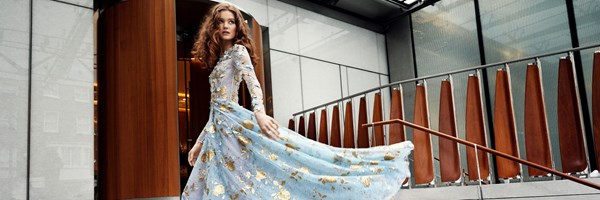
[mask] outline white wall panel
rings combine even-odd
[[[273,0],[268,0],[268,16],[270,48],[292,53],[299,53],[298,42],[298,33],[297,16],[296,7],[288,4]]]
[[[379,76],[380,75],[356,69],[348,68],[348,82],[350,94],[351,95],[376,87],[380,86]],[[357,130],[359,108],[360,104],[360,97],[364,96],[360,96],[353,99],[353,107],[354,113],[353,117],[355,126],[355,130]],[[368,119],[370,122],[372,118],[373,102],[374,96],[374,92],[370,92],[372,93],[367,94],[367,101]]]
[[[33,50],[32,54],[33,66],[32,76],[31,129],[30,198],[35,199],[94,199],[93,155],[93,84],[94,80],[93,71],[93,10],[58,2],[46,0],[34,1],[33,14]]]
[[[387,55],[386,42],[385,35],[377,33],[376,32],[377,48],[378,64],[378,68],[377,72],[384,74],[389,74],[388,71]]]
[[[85,7],[92,8],[93,6],[93,0],[61,0],[59,1],[70,3],[77,5],[83,6]]]
[[[302,110],[302,103],[300,69],[300,61],[298,56],[282,53],[275,51],[271,51],[271,74],[272,86],[273,104],[274,118],[279,122],[281,126],[287,126],[289,120],[292,116],[293,113],[298,112]]]
[[[302,83],[303,85],[303,96],[305,108],[310,108],[316,106],[341,98],[342,94],[339,65],[337,65],[307,58],[301,58]],[[317,135],[321,134],[319,130],[321,119],[321,110],[325,108],[319,108],[315,110],[316,114]],[[327,107],[327,119],[328,131],[331,118],[331,113],[333,109],[333,105]]]
[[[308,108],[312,107],[341,98],[341,91],[339,66],[332,64],[307,58],[301,58],[301,66],[303,90],[304,107]]]
[[[372,71],[379,71],[378,55],[376,34],[374,32],[327,17],[313,12],[298,8],[298,23],[300,50],[300,54],[329,61]]]
[[[341,69],[341,78],[342,82],[341,83],[342,89],[342,93],[343,97],[349,96],[348,84],[347,67],[342,66]]]
[[[268,0],[228,0],[228,3],[229,2],[236,5],[242,9],[244,11],[250,14],[257,20],[260,25],[264,26],[268,26],[267,1]]]

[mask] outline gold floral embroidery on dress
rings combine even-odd
[[[384,155],[384,159],[387,160],[392,160],[399,156],[400,155],[395,154],[387,153]]]
[[[292,149],[297,150],[299,150],[299,147],[297,147],[291,144],[287,143],[286,142],[285,146]]]
[[[370,188],[371,183],[371,179],[373,178],[369,177],[361,177],[360,179],[364,187],[368,188],[369,186]]]
[[[337,182],[338,178],[337,180],[337,177],[331,176],[324,176],[318,179],[318,180],[322,182],[322,184],[329,183],[333,183]]]
[[[266,178],[266,173],[264,171],[258,170],[257,171],[255,176],[256,180],[260,181]]]
[[[252,130],[254,127],[254,125],[252,121],[248,120],[244,120],[243,122],[243,126],[247,129],[248,129]]]
[[[239,142],[240,142],[241,145],[245,147],[249,144],[251,144],[251,140],[248,138],[246,138],[240,135],[240,136],[237,137]]]
[[[229,160],[229,158],[225,163],[225,167],[230,171],[234,171],[235,169],[235,164],[233,160]]]
[[[288,191],[284,188],[281,189],[274,195],[275,199],[280,200],[289,200],[290,198],[290,192]]]
[[[302,167],[298,170],[301,172],[306,173],[304,174],[309,174],[310,172],[308,168],[306,167]]]
[[[202,162],[206,162],[207,160],[207,155],[205,151],[201,156],[201,160]]]
[[[290,140],[288,138],[284,136],[281,136],[278,138],[284,142],[288,142]]]
[[[215,152],[211,149],[208,150],[207,161],[210,162],[212,160],[215,155]]]
[[[268,158],[274,161],[277,161],[278,159],[278,155],[274,154],[271,154],[267,157],[270,157]]]
[[[219,196],[223,194],[224,194],[224,189],[225,189],[223,185],[219,184],[217,184],[213,189],[213,195],[218,197]]]
[[[207,175],[207,171],[204,169],[203,168],[201,175],[199,175],[198,180],[199,182],[203,182],[205,179]]]
[[[327,197],[327,195],[325,195],[319,192],[316,193],[319,195],[319,198],[323,199]]]
[[[299,171],[295,171],[290,174],[290,179],[298,180],[303,178],[302,177],[302,176],[297,174],[299,173]]]
[[[212,123],[208,128],[207,132],[208,131],[210,133],[215,133],[216,129],[215,131],[215,127]]]
[[[363,169],[362,168],[364,167],[362,165],[352,164],[354,165],[350,165],[350,169],[353,170]]]

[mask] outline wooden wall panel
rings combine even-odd
[[[176,71],[175,1],[149,0],[130,0],[110,6],[101,14],[98,21],[98,65],[99,101],[99,175],[99,193],[101,199],[122,199],[179,196],[180,192],[179,181],[179,167],[177,105]]]
[[[305,129],[306,129],[305,126],[306,128],[304,116],[300,116],[299,119],[298,126],[298,130],[297,132],[301,135],[307,137]]]
[[[459,180],[461,175],[460,160],[458,150],[458,144],[450,140],[438,137],[439,139],[439,150],[440,168],[441,182],[453,182]],[[448,135],[455,137],[457,137],[456,121],[452,86],[450,80],[443,80],[441,86],[439,116],[439,131]]]
[[[336,105],[335,104],[332,111],[331,128],[329,134],[330,132],[330,145],[336,147],[341,147],[341,143],[340,126],[340,117],[339,107]]]
[[[324,144],[328,144],[328,136],[327,117],[327,113],[326,108],[321,110],[319,128],[319,132],[318,141]]]
[[[414,170],[415,174],[414,176],[416,184],[427,184],[433,181],[434,179],[433,159],[431,141],[430,134],[419,130],[413,129],[414,155]],[[425,85],[418,85],[416,88],[414,112],[414,124],[429,128],[429,117],[427,101],[427,93]]]
[[[479,84],[479,80],[477,76],[471,75],[468,78],[466,105],[466,116],[465,123],[466,133],[465,131],[466,140],[482,146],[487,146],[486,144],[485,127],[483,113],[483,106],[481,98],[481,92]],[[489,176],[489,164],[487,154],[485,152],[478,150],[477,155],[475,154],[474,147],[468,145],[467,150],[467,161],[469,177],[470,180],[478,180],[479,178],[477,167],[477,159],[479,162],[479,171],[482,179],[487,179]]]
[[[363,127],[363,124],[367,124],[368,123],[367,118],[368,113],[367,112],[367,108],[366,101],[365,97],[361,97],[359,103],[359,107],[358,122],[357,126],[358,128],[357,139],[356,143],[358,148],[368,148],[370,147],[369,140],[368,129],[367,127]]]
[[[552,169],[552,162],[550,154],[550,150],[548,130],[543,92],[542,87],[541,72],[539,67],[535,64],[528,64],[527,68],[526,77],[524,116],[524,129],[527,160]],[[536,176],[545,175],[549,173],[534,168],[528,167],[529,176]]]
[[[291,131],[295,131],[295,123],[294,119],[290,119],[288,123],[288,129],[293,130]]]
[[[373,115],[372,122],[378,122],[383,120],[382,105],[381,97],[381,93],[376,93],[374,96],[373,111]],[[372,135],[373,137],[371,141],[372,141],[372,146],[381,146],[385,145],[384,131],[383,126],[377,126],[373,128],[372,127],[373,132]]]
[[[585,145],[583,137],[583,131],[582,118],[579,101],[579,96],[577,92],[577,87],[574,70],[574,66],[570,58],[561,58],[559,62],[558,85],[558,99],[557,104],[558,116],[558,126],[562,168],[563,172],[569,173],[576,172],[581,172],[587,168],[587,161],[585,151]]]
[[[499,70],[496,74],[496,81],[494,107],[494,135],[495,149],[501,152],[511,155],[515,157],[519,157],[516,136],[516,129],[510,84],[510,75],[507,71]],[[499,178],[513,178],[520,174],[520,168],[519,164],[513,161],[497,156],[496,158],[497,174]]]
[[[596,154],[596,163],[600,166],[600,51],[596,51],[594,54],[593,68],[592,85],[592,104],[591,102],[592,108],[592,117],[594,140],[594,145]]]
[[[316,141],[317,140],[316,131],[316,125],[315,112],[313,112],[309,114],[309,118],[307,134],[307,138],[311,139]]]
[[[397,89],[393,89],[391,95],[390,115],[390,119],[404,119],[403,112],[403,107],[402,94],[401,90]],[[404,141],[405,141],[405,135],[404,126],[398,123],[394,123],[389,125],[389,134],[388,138],[389,142],[390,145]]]
[[[344,127],[344,136],[343,141],[344,139],[343,147],[346,148],[354,148],[356,147],[355,143],[354,124],[353,126],[354,121],[353,116],[353,105],[351,101],[347,101],[345,108]]]

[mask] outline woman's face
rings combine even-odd
[[[221,39],[225,42],[229,42],[235,38],[237,30],[236,31],[236,26],[234,14],[230,11],[226,10],[219,12],[219,24],[219,31]]]

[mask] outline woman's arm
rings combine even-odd
[[[266,114],[263,104],[263,96],[261,87],[259,82],[254,71],[254,68],[252,64],[251,59],[247,50],[244,46],[240,45],[236,45],[234,48],[234,53],[233,58],[235,68],[240,72],[239,75],[241,75],[243,79],[246,83],[252,99],[252,105],[255,116],[263,134],[265,134],[273,139],[277,139],[279,134],[277,130],[279,127],[278,123],[272,118]]]

